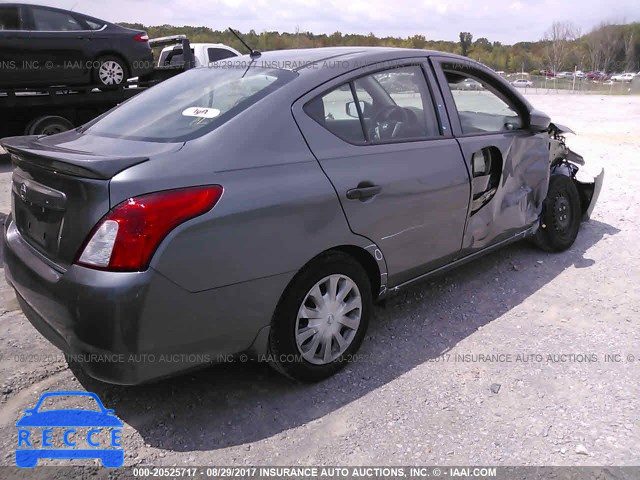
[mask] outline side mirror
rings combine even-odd
[[[354,118],[358,118],[358,110],[355,101],[348,101],[345,106],[346,114],[350,117]],[[372,105],[365,101],[359,101],[358,103],[364,117],[366,118]]]
[[[550,117],[544,113],[536,109],[530,110],[530,117],[529,126],[531,130],[538,131],[547,131],[550,125]]]

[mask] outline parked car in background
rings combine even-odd
[[[601,189],[603,173],[592,179],[581,171],[584,159],[567,148],[562,134],[571,130],[554,124],[505,80],[486,67],[465,57],[435,51],[389,48],[343,47],[263,52],[259,59],[245,55],[224,69],[195,68],[156,85],[82,127],[49,137],[27,136],[2,139],[15,165],[12,180],[12,212],[3,224],[5,275],[29,321],[54,344],[75,356],[90,375],[108,382],[135,384],[242,354],[267,359],[281,372],[300,381],[319,381],[348,364],[365,337],[374,301],[505,245],[528,237],[545,251],[565,251],[576,240],[582,219],[589,218]],[[485,86],[481,94],[471,95],[456,86],[471,79]],[[173,360],[155,362],[138,359],[165,356]]]
[[[153,70],[153,59],[146,32],[122,27],[106,21],[71,11],[51,7],[28,4],[9,3],[0,5],[0,64],[3,68],[0,78],[0,88],[41,87],[56,85],[76,86],[93,84],[107,88],[119,86],[131,77],[147,74]]]
[[[612,76],[611,75],[611,80],[615,82],[631,82],[636,75],[635,73],[626,72],[626,73],[617,74]]]
[[[484,88],[481,83],[475,80],[468,78],[461,82],[460,85],[460,89],[463,90],[480,90]]]
[[[510,83],[516,87],[531,87],[533,86],[533,82],[529,80],[525,79],[518,79]]]
[[[241,55],[238,51],[231,47],[220,43],[191,43],[191,49],[195,62],[195,66],[205,66],[210,63]],[[184,59],[183,50],[181,46],[178,45],[174,46],[169,46],[162,49],[158,58],[157,66],[160,67],[184,64]]]
[[[607,80],[608,77],[605,72],[599,71],[591,71],[593,72],[588,72],[585,77],[589,80],[598,81],[602,81]]]

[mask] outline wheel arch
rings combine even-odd
[[[370,282],[373,295],[375,301],[386,289],[386,268],[381,272],[380,263],[384,260],[380,251],[377,247],[371,251],[361,247],[353,245],[342,245],[333,248],[321,253],[320,255],[333,251],[345,253],[355,259],[364,269]],[[376,254],[380,259],[379,261],[376,257]],[[380,252],[378,256],[376,252]]]
[[[300,267],[296,274],[321,257],[329,255],[333,252],[338,252],[348,255],[361,265],[365,271],[369,280],[374,301],[386,292],[387,282],[387,276],[386,263],[382,253],[378,247],[374,244],[363,246],[352,244],[341,244],[326,249],[318,253],[311,258]],[[295,275],[287,287],[294,281]]]

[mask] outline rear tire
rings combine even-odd
[[[110,55],[106,56],[100,57],[96,60],[98,67],[93,69],[93,81],[98,85],[101,90],[106,89],[115,89],[125,84],[127,79],[129,78],[129,74],[126,62],[118,57]]]
[[[316,382],[331,376],[345,366],[359,348],[366,332],[372,308],[371,286],[367,274],[361,265],[350,256],[341,252],[329,252],[312,261],[297,274],[286,289],[276,309],[272,323],[269,342],[269,356],[271,365],[286,376],[304,382]]]
[[[74,125],[70,121],[63,117],[59,116],[45,116],[33,120],[33,121],[28,124],[25,130],[25,135],[52,135],[66,131],[74,128]]]
[[[549,252],[559,252],[568,249],[575,241],[579,230],[581,219],[581,205],[578,191],[572,179],[564,175],[553,175],[550,179],[548,194],[543,204],[541,219],[541,224],[533,238],[534,243],[543,250]]]

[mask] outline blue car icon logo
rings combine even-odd
[[[27,468],[35,467],[39,459],[100,459],[104,467],[114,468],[123,466],[124,454],[120,441],[123,424],[114,414],[114,410],[106,409],[95,393],[76,391],[47,392],[42,395],[34,408],[25,410],[25,415],[15,424],[18,428],[18,446],[15,452],[15,462],[18,467]],[[100,410],[71,409],[40,410],[44,401],[52,397],[90,397],[95,401]],[[53,443],[62,443],[65,448],[59,448]]]

